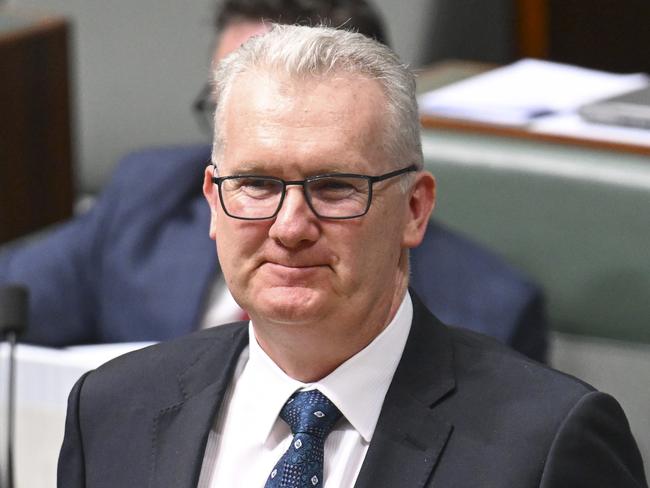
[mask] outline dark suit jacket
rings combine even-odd
[[[443,326],[415,297],[412,328],[401,360],[387,394],[368,453],[355,486],[359,488],[407,488],[411,487],[462,488],[626,488],[646,486],[641,459],[624,415],[614,399],[577,380],[540,365],[477,333]],[[208,434],[219,409],[238,357],[248,339],[246,327],[241,323],[207,330],[115,359],[79,380],[70,395],[66,431],[59,461],[59,487],[64,488],[191,488],[197,484]]]
[[[203,171],[209,160],[209,146],[159,148],[131,154],[122,162],[92,210],[58,229],[43,240],[0,256],[0,283],[19,282],[28,285],[31,293],[29,328],[24,341],[53,346],[88,343],[165,340],[189,333],[197,327],[207,291],[219,268],[214,243],[208,237],[209,209],[201,194]],[[457,324],[488,334],[534,358],[544,360],[547,332],[541,290],[492,254],[432,221],[423,244],[411,253],[412,284],[429,308],[446,323]]]

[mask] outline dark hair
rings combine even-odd
[[[324,24],[343,29],[358,32],[387,45],[389,44],[383,22],[377,10],[367,0],[222,0],[219,4],[215,19],[215,27],[220,30],[229,23],[243,20],[266,21],[283,24],[317,25]]]

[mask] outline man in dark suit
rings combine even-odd
[[[203,167],[210,157],[208,146],[153,148],[129,155],[118,167],[113,178],[91,211],[56,230],[41,241],[17,248],[0,257],[0,282],[21,282],[30,288],[30,325],[23,341],[52,346],[88,343],[165,340],[196,330],[201,325],[214,325],[236,319],[238,311],[228,306],[220,315],[211,313],[213,306],[227,292],[206,229],[209,211],[200,192]],[[547,330],[542,295],[539,287],[484,249],[438,224],[431,222],[422,244],[411,255],[412,285],[427,306],[445,323],[458,324],[492,336],[534,359],[545,360]],[[386,37],[381,19],[365,0],[310,1],[227,0],[217,15],[216,26],[221,33],[214,59],[219,59],[236,47],[248,36],[266,30],[260,18],[277,19],[286,22],[329,19],[330,24],[358,30],[385,43]]]
[[[236,301],[250,313],[251,321],[203,331],[121,357],[84,376],[72,390],[59,466],[59,487],[136,487],[384,487],[646,487],[641,459],[623,412],[614,399],[577,380],[548,369],[475,332],[445,327],[409,290],[409,251],[422,241],[435,200],[435,179],[423,169],[413,76],[386,47],[359,34],[324,28],[277,26],[267,34],[253,39],[221,63],[216,73],[217,127],[211,165],[205,169],[203,190],[210,207],[210,236],[214,239],[225,280]]]

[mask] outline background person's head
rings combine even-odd
[[[212,59],[215,64],[237,48],[252,36],[261,34],[267,31],[272,23],[294,25],[318,25],[322,24],[359,33],[388,45],[388,38],[382,18],[369,0],[225,0],[218,3],[214,21],[215,29],[217,33],[212,51]],[[211,134],[214,109],[210,85],[206,84],[197,97],[193,106],[201,126],[207,133]]]
[[[218,54],[228,53],[239,46],[230,43],[230,34],[235,30],[243,31],[242,25],[250,28],[254,24],[271,23],[309,25],[325,24],[329,26],[358,32],[386,44],[388,40],[385,27],[379,14],[372,4],[365,0],[225,0],[219,4],[214,23],[217,31],[224,46],[218,49]]]

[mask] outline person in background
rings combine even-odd
[[[252,39],[222,61],[215,74],[216,121],[214,151],[204,174],[203,191],[210,208],[209,235],[215,240],[222,274],[234,298],[250,315],[251,320],[213,328],[124,355],[83,376],[71,391],[58,471],[58,486],[64,488],[222,488],[415,488],[480,487],[503,488],[646,488],[641,457],[622,409],[613,398],[577,380],[532,361],[480,333],[444,326],[409,289],[409,251],[423,240],[435,198],[436,181],[423,167],[414,76],[386,46],[359,34],[328,28],[284,25]]]
[[[23,341],[52,346],[93,343],[168,340],[194,330],[238,319],[244,314],[229,293],[205,231],[210,212],[199,190],[204,164],[210,157],[210,147],[202,145],[153,148],[128,155],[120,164],[92,210],[67,223],[41,240],[0,255],[0,283],[16,282],[28,285],[31,295],[28,331]],[[548,336],[541,289],[488,251],[433,221],[426,231],[422,245],[411,252],[411,285],[427,306],[445,323],[458,324],[492,336],[530,357],[544,361]],[[387,38],[382,21],[373,6],[365,0],[225,0],[216,16],[217,39],[213,59],[220,60],[251,36],[267,31],[269,20],[285,23],[315,24],[321,21],[333,26],[355,31],[387,44]],[[197,105],[210,109],[206,98]]]

